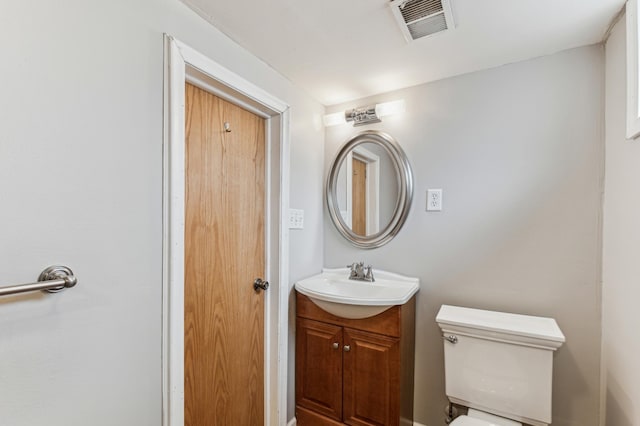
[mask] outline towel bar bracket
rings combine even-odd
[[[71,288],[77,284],[77,279],[71,270],[65,266],[50,266],[42,271],[38,278],[38,282],[1,287],[0,288],[0,296],[10,295],[34,291],[46,291],[51,293],[55,293],[67,288]]]
[[[71,288],[77,284],[77,279],[73,273],[68,267],[64,266],[50,266],[43,270],[38,279],[39,282],[57,280],[64,279],[64,285],[58,287],[45,289],[45,291],[52,293],[58,292],[66,288]]]

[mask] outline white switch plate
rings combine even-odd
[[[442,189],[427,189],[427,202],[426,211],[442,211]]]
[[[304,229],[304,210],[296,209],[289,209],[289,229]]]

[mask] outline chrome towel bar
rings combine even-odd
[[[14,285],[10,286],[0,287],[0,296],[10,295],[40,290],[52,293],[58,292],[66,288],[74,287],[77,283],[77,279],[69,268],[65,266],[51,266],[43,270],[38,279],[39,282]]]

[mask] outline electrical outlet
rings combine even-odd
[[[442,211],[442,189],[427,189],[427,202],[426,211]]]
[[[296,209],[289,209],[289,229],[304,229],[304,210]]]

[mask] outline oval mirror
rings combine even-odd
[[[375,131],[363,131],[347,141],[337,154],[330,168],[326,188],[327,203],[330,216],[338,231],[348,240],[356,246],[363,248],[372,248],[379,247],[387,243],[398,233],[405,221],[410,208],[413,192],[413,177],[409,162],[404,152],[396,140],[386,133]]]

